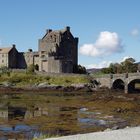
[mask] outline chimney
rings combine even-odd
[[[14,44],[12,44],[12,47],[16,48],[16,45]]]
[[[46,32],[48,33],[52,32],[52,29],[47,29]]]
[[[65,29],[66,31],[70,31],[70,27],[68,26],[66,26]]]
[[[32,49],[28,49],[28,52],[32,52]]]

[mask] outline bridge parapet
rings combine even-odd
[[[140,76],[140,73],[138,72],[136,73],[128,73],[128,77],[129,77],[136,76],[134,77]]]
[[[111,74],[114,76],[112,77],[116,79],[117,78],[121,78],[125,77],[125,74]]]
[[[125,93],[128,93],[128,88],[131,88],[129,87],[130,83],[132,86],[132,81],[133,83],[137,81],[139,81],[140,83],[140,73],[138,72],[136,73],[131,73],[115,74],[108,74],[96,76],[93,75],[92,77],[98,81],[99,83],[100,81],[101,86],[108,87],[108,88],[112,88],[114,84],[114,82],[118,82],[122,81],[121,84],[123,81],[124,85],[124,89]]]

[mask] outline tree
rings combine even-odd
[[[3,65],[0,69],[0,74],[8,74],[6,75],[10,76],[11,71],[8,67],[4,66]]]
[[[139,65],[135,63],[135,59],[133,58],[128,58],[123,61],[124,62],[118,63],[111,63],[109,67],[108,68],[104,68],[103,67],[102,72],[107,74],[112,73],[112,74],[121,73],[130,73],[137,72],[138,66]]]
[[[75,73],[84,74],[88,73],[86,72],[86,68],[83,66],[79,65],[75,67],[74,70]]]
[[[121,63],[122,65],[123,72],[131,73],[132,72],[136,72],[137,70],[137,64],[135,63],[135,59],[133,58],[126,58],[128,59],[124,59],[126,60]]]
[[[115,63],[114,66],[114,73],[122,73],[122,65],[118,63]]]

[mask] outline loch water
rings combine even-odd
[[[32,140],[30,139],[46,136],[58,136],[75,134],[91,132],[104,130],[109,127],[114,127],[117,123],[121,123],[125,125],[125,120],[119,118],[115,118],[111,115],[104,115],[105,110],[100,110],[96,107],[91,104],[93,96],[92,93],[83,93],[79,94],[71,93],[51,93],[31,93],[1,94],[0,97],[0,140],[17,139],[21,139]]]

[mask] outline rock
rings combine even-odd
[[[78,83],[80,84],[71,84],[70,88],[71,87],[73,87],[74,90],[80,90],[85,88],[86,86],[86,84],[82,83]]]
[[[105,120],[100,120],[98,121],[99,125],[106,125],[107,124]]]
[[[96,91],[97,90],[97,86],[96,85],[92,83],[89,83],[84,86],[87,88],[87,91],[92,92],[92,91]]]
[[[58,90],[63,90],[64,87],[59,85],[51,84],[51,85],[46,82],[42,83],[41,83],[37,85],[36,84],[32,87],[35,88],[39,88],[46,89],[55,90],[60,89]]]
[[[53,85],[48,85],[45,87],[51,90],[52,89],[53,90],[62,89],[63,87],[64,86],[57,85],[51,84]]]
[[[63,90],[67,92],[70,92],[75,90],[75,87],[71,86],[66,86],[68,87],[64,87]]]
[[[11,87],[15,85],[16,84],[14,84],[10,82],[4,82],[3,81],[2,86],[7,87]]]
[[[41,83],[36,86],[39,88],[44,88],[48,87],[48,83],[46,82],[42,83]]]
[[[84,83],[80,83],[78,84],[71,84],[72,87],[79,88],[84,88],[86,84]]]
[[[108,128],[103,131],[107,132],[113,130],[109,128]]]
[[[121,113],[125,113],[129,111],[130,110],[123,108],[125,109],[120,108],[118,108],[114,110],[116,111],[114,112]]]
[[[131,127],[127,126],[125,128],[127,129]]]
[[[87,108],[81,108],[80,111],[87,111],[89,109]]]
[[[119,126],[116,126],[112,127],[112,130],[116,130],[120,128]]]

